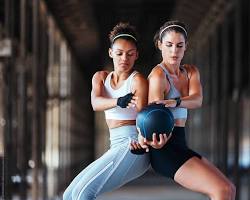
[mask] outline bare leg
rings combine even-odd
[[[203,158],[202,159],[196,158],[198,157],[193,157],[183,164],[178,170],[175,175],[174,180],[181,185],[189,189],[194,191],[203,193],[209,196],[213,200],[235,200],[235,187],[220,171],[207,160]]]

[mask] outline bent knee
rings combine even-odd
[[[231,182],[229,182],[227,187],[227,191],[229,195],[232,199],[235,199],[231,197],[234,197],[236,196],[236,189],[235,185]]]
[[[64,191],[63,196],[63,200],[71,200],[72,199],[71,195],[72,193],[73,192],[68,189],[68,188]]]
[[[77,199],[86,200],[92,200],[96,198],[96,190],[92,189],[89,187],[77,187],[77,186],[73,189],[72,194],[72,200],[79,200]]]
[[[217,189],[213,195],[211,195],[221,199],[234,199],[236,192],[236,188],[234,184],[229,181],[228,181],[224,183],[219,185],[217,188]]]

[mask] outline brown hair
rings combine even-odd
[[[138,35],[136,30],[134,26],[133,26],[128,23],[120,22],[115,26],[109,34],[109,37],[111,48],[116,39],[123,37],[122,38],[133,42],[136,46],[137,48],[137,41]]]
[[[172,20],[174,21],[168,21],[164,23],[156,33],[153,40],[156,47],[158,48],[158,41],[162,42],[162,39],[167,32],[176,31],[174,32],[181,33],[184,37],[186,42],[187,40],[187,29],[184,23],[181,22],[176,20]]]

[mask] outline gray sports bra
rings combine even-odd
[[[167,79],[168,80],[170,85],[170,89],[168,93],[168,94],[165,95],[165,99],[172,99],[177,97],[181,97],[181,95],[179,91],[178,91],[174,85],[173,81],[168,71],[163,65],[162,63],[158,65],[164,70],[164,71],[166,75]],[[187,117],[187,108],[178,107],[176,108],[169,108],[173,114],[175,120],[176,119],[186,119]],[[182,66],[180,66],[181,70],[183,70],[187,75],[187,73],[186,69]]]

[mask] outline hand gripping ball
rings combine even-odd
[[[142,135],[144,137],[148,140],[152,140],[152,134],[155,133],[157,134],[157,139],[159,140],[158,134],[163,134],[163,133],[167,134],[167,135],[171,133],[174,127],[174,118],[172,113],[165,105],[161,104],[150,104],[142,109],[138,114],[136,120],[136,126],[139,128]]]

